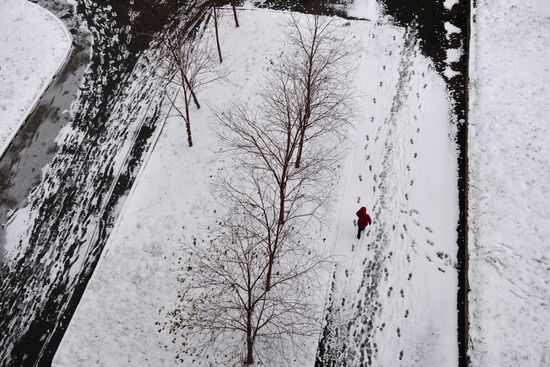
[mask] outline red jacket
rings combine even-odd
[[[367,212],[365,207],[361,207],[358,212],[357,210],[356,216],[359,218],[357,224],[360,229],[363,229],[372,223],[371,218]]]

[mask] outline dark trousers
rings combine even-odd
[[[361,235],[361,233],[366,229],[364,228],[360,228],[359,226],[358,231],[357,238],[360,239]]]

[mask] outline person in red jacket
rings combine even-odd
[[[358,232],[357,237],[359,240],[361,236],[361,233],[366,227],[372,223],[371,218],[367,212],[366,207],[362,207],[355,213],[358,218],[357,224],[358,228]]]

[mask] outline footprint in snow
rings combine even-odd
[[[400,329],[401,328],[397,328],[396,333],[397,331],[397,336],[400,337],[401,336]]]
[[[399,354],[399,360],[402,360],[403,358],[404,352],[401,350]]]
[[[358,195],[357,200],[357,204],[361,203],[360,202],[360,198]]]
[[[427,88],[427,84],[424,84],[423,87],[423,89],[426,89]]]
[[[362,182],[362,175],[359,175],[359,181]]]
[[[433,230],[428,226],[426,226],[425,229],[426,230],[431,233],[433,233]]]
[[[382,87],[383,86],[383,82],[381,81],[380,80],[379,86]]]
[[[412,278],[412,275],[414,274],[410,273],[409,272],[408,279],[409,280],[413,279]]]
[[[417,158],[418,154],[418,153],[415,152],[413,158]]]
[[[404,298],[404,290],[402,289],[401,288],[400,293],[401,297]]]

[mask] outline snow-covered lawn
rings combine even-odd
[[[477,2],[472,38],[470,128],[469,135],[470,169],[470,292],[471,354],[472,366],[550,366],[550,96],[550,3],[546,0],[524,1],[484,0]]]
[[[0,156],[2,154],[17,131],[69,54],[71,47],[71,36],[61,21],[48,11],[37,5],[25,0],[0,0],[0,24],[3,28],[0,32]]]
[[[358,90],[358,118],[350,132],[350,149],[345,161],[333,211],[327,221],[333,225],[318,236],[327,238],[337,262],[333,312],[330,317],[332,326],[352,324],[337,340],[327,339],[329,348],[346,343],[350,365],[358,365],[368,352],[376,365],[393,366],[453,366],[457,360],[456,327],[456,272],[453,266],[456,249],[457,198],[456,155],[444,82],[420,53],[412,35],[397,27],[384,23],[338,20],[339,28],[358,39],[356,86]],[[204,235],[220,210],[210,190],[213,175],[225,164],[213,131],[216,127],[211,107],[223,107],[234,99],[254,101],[256,88],[285,48],[283,26],[289,13],[262,10],[242,10],[240,14],[241,27],[235,30],[228,15],[223,21],[221,30],[224,61],[230,72],[228,80],[211,85],[199,94],[203,108],[192,111],[193,147],[187,148],[184,125],[177,117],[168,118],[128,199],[54,359],[53,366],[174,366],[175,349],[167,332],[158,332],[155,322],[163,322],[163,307],[170,309],[174,304],[178,287],[175,270],[180,251],[179,238]],[[364,204],[373,215],[373,225],[362,240],[356,240],[355,211]],[[318,345],[312,345],[304,354],[313,357]],[[342,357],[336,353],[330,356],[337,360]]]

